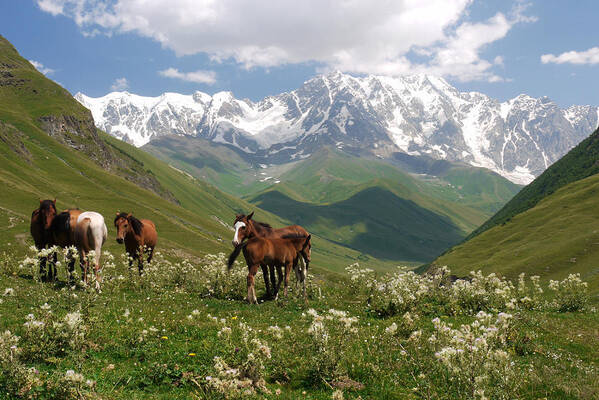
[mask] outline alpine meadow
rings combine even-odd
[[[211,2],[110,0],[33,0],[0,6],[0,253],[0,399],[437,399],[441,400],[526,399],[599,399],[599,102],[596,95],[599,50],[582,37],[597,37],[596,28],[567,28],[559,41],[550,28],[557,18],[585,20],[597,6],[583,2],[556,15],[542,2],[423,1],[373,4],[369,2],[255,2],[251,7],[237,0]]]

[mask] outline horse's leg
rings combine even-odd
[[[75,263],[75,257],[69,251],[68,255],[69,257],[67,261],[68,275],[68,281],[71,286],[74,282],[73,273],[74,273]]]
[[[302,257],[296,257],[293,262],[293,268],[296,278],[295,287],[294,285],[294,290],[297,290],[299,282],[300,282],[301,267],[300,258]]]
[[[81,249],[79,253],[80,257],[80,265],[82,273],[82,280],[86,285],[87,283],[87,272],[88,264],[87,255],[85,251]]]
[[[247,282],[248,292],[247,299],[250,304],[256,304],[257,300],[255,292],[255,281],[254,277],[258,270],[258,264],[255,264],[248,267],[248,271]]]
[[[143,259],[144,251],[142,246],[140,246],[137,250],[138,266],[139,275],[141,276],[143,272]]]
[[[269,268],[270,278],[273,294],[272,293],[272,298],[276,298],[277,292],[278,292],[277,281],[275,277],[275,267],[272,265],[270,265]]]
[[[276,267],[277,271],[277,276],[278,278],[276,287],[275,292],[275,300],[278,299],[278,295],[280,288],[281,285],[283,281],[283,276],[282,267],[281,265],[277,265]]]
[[[95,242],[96,246],[95,247],[95,252],[96,254],[94,262],[95,262],[94,268],[95,272],[96,282],[96,289],[100,289],[100,284],[102,281],[100,274],[100,268],[101,247],[103,242],[102,240],[98,241],[96,238]]]
[[[46,279],[46,269],[47,257],[40,257],[39,272],[40,279],[43,283]],[[42,249],[44,248],[38,247],[38,249]]]
[[[146,261],[148,265],[151,261],[153,256],[154,248],[155,247],[149,247],[147,261]]]
[[[292,266],[292,262],[287,261],[285,264],[285,272],[284,293],[285,297],[287,297],[288,291],[289,276],[291,271]]]
[[[263,277],[265,284],[267,295],[268,298],[272,297],[271,296],[271,290],[269,277],[268,272],[268,268],[265,264],[261,264],[262,274],[263,272]]]
[[[55,281],[57,276],[57,267],[56,267],[58,255],[57,256],[57,252],[54,252],[51,257],[52,257],[52,261],[49,267],[50,279],[51,281]]]

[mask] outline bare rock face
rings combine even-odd
[[[200,91],[188,96],[169,92],[155,98],[139,96],[125,92],[114,92],[100,98],[91,98],[79,93],[74,97],[92,111],[97,126],[114,136],[139,146],[146,144],[153,138],[172,134],[197,136],[236,147],[249,158],[261,163],[283,163],[307,157],[323,145],[332,145],[341,149],[371,153],[381,157],[392,157],[394,153],[405,153],[414,156],[425,156],[440,160],[463,162],[476,166],[488,168],[517,183],[527,184],[599,126],[599,108],[590,106],[572,106],[564,110],[546,97],[536,99],[524,94],[503,103],[477,92],[460,92],[441,78],[425,75],[410,75],[394,78],[375,76],[355,77],[337,72],[313,78],[294,91],[266,98],[258,102],[235,99],[231,92],[221,92],[211,96]]]
[[[87,112],[83,118],[79,118],[73,115],[51,115],[39,117],[40,127],[50,136],[59,142],[85,154],[96,163],[105,169],[113,172],[143,188],[147,189],[177,204],[177,199],[158,182],[155,177],[145,170],[142,162],[118,153],[99,137],[91,112]]]

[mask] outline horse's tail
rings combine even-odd
[[[227,270],[229,271],[242,250],[244,249],[247,244],[247,242],[244,243],[235,247],[233,251],[230,255],[228,259]]]

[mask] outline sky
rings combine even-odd
[[[575,104],[599,105],[599,25],[595,22],[599,11],[599,1],[593,0],[301,0],[0,0],[0,33],[43,73],[73,93],[81,92],[94,98],[112,91],[126,91],[147,96],[157,96],[165,92],[192,93],[197,90],[211,94],[221,91],[231,91],[238,98],[260,99],[294,89],[317,74],[337,70],[357,76],[372,74],[392,76],[420,73],[442,76],[461,91],[478,91],[503,101],[524,93],[536,97],[547,96],[563,107]]]

